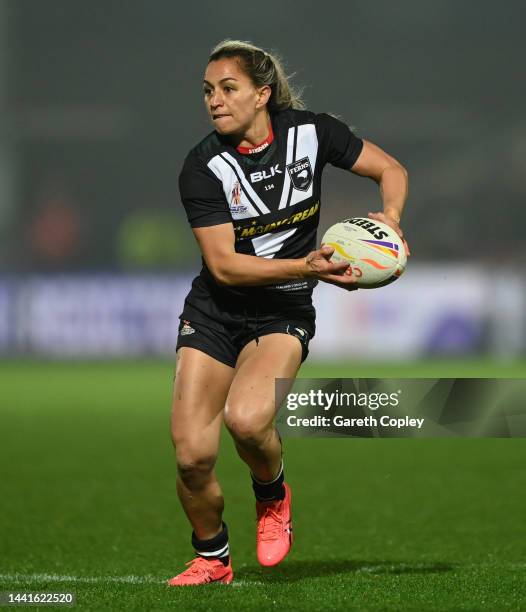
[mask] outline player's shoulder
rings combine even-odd
[[[182,194],[193,190],[198,185],[200,192],[205,188],[215,192],[218,187],[218,179],[212,172],[209,167],[210,160],[223,151],[225,147],[216,131],[213,131],[206,136],[189,151],[185,159],[179,174],[179,186]]]
[[[339,127],[345,126],[341,119],[329,113],[323,112],[314,112],[310,110],[287,109],[276,114],[276,122],[282,129],[286,130],[293,127],[310,124],[315,125],[317,131],[330,131]]]
[[[219,134],[215,131],[213,131],[208,134],[190,150],[186,157],[184,167],[186,168],[198,166],[202,165],[206,166],[211,159],[222,151],[225,147],[224,143],[221,140]]]
[[[316,123],[316,114],[309,110],[291,109],[286,109],[275,114],[275,121],[280,127],[287,128],[299,126],[299,125],[312,124]]]

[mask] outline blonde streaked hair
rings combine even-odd
[[[226,39],[214,47],[209,57],[209,63],[223,58],[239,58],[242,67],[256,87],[269,86],[271,90],[271,95],[267,104],[269,112],[276,112],[288,109],[304,109],[305,106],[301,98],[301,91],[296,90],[289,82],[290,77],[286,75],[280,58],[246,41]]]

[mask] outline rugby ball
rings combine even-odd
[[[332,262],[350,262],[353,273],[357,278],[357,287],[362,288],[375,288],[387,285],[398,279],[404,272],[407,261],[406,251],[402,240],[394,230],[386,224],[366,218],[354,217],[337,223],[329,228],[323,236],[322,243],[334,248],[334,252],[331,258]]]

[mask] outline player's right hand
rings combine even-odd
[[[335,249],[326,245],[322,245],[320,249],[313,251],[307,255],[305,262],[307,269],[307,275],[327,283],[333,284],[347,290],[355,290],[359,288],[356,285],[357,279],[352,273],[349,262],[331,262],[330,259]]]

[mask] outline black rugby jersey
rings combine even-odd
[[[180,193],[191,227],[203,227],[232,222],[235,230],[235,250],[239,253],[269,258],[301,258],[316,248],[316,235],[320,211],[322,170],[327,163],[349,170],[356,162],[364,143],[352,133],[348,126],[330,115],[297,110],[287,110],[271,115],[274,138],[271,144],[260,153],[242,154],[214,130],[188,154],[179,178]],[[203,269],[193,283],[187,302],[206,314],[209,310],[205,303],[210,297],[220,300],[224,307],[242,310],[245,302],[257,300],[258,308],[277,311],[285,308],[311,304],[312,290],[317,281],[298,279],[261,287],[222,286],[217,283],[203,261]]]

